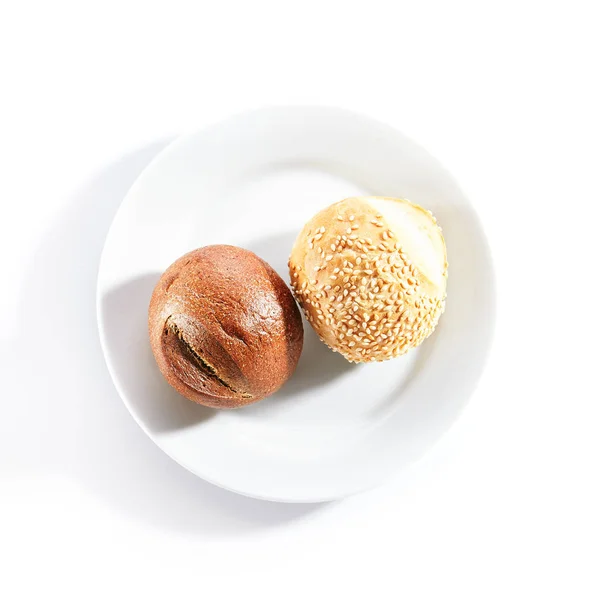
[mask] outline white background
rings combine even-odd
[[[595,2],[414,2],[264,1],[242,2],[30,2],[0,2],[0,270],[0,366],[2,377],[0,428],[0,598],[180,597],[231,598],[598,598],[600,594],[600,444],[598,239],[600,152],[599,38]],[[119,201],[144,165],[172,136],[255,106],[290,104],[324,104],[350,108],[395,125],[441,159],[459,181],[481,216],[494,255],[498,289],[498,325],[488,367],[462,419],[422,461],[376,490],[344,501],[316,506],[277,505],[239,497],[201,482],[164,456],[133,422],[110,383],[96,337],[94,299],[96,269],[103,239]]]

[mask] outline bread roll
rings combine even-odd
[[[153,292],[149,309],[149,331],[152,350],[160,370],[171,386],[192,401],[217,408],[235,408],[255,402],[275,392],[294,371],[302,349],[303,329],[300,313],[291,293],[285,283],[267,263],[251,252],[234,246],[216,245],[193,250],[173,263],[161,277]]]
[[[304,227],[296,239],[289,261],[292,289],[308,320],[322,340],[333,350],[340,353],[351,362],[383,361],[403,354],[422,343],[433,331],[444,309],[447,275],[446,247],[441,230],[431,212],[403,199],[384,197],[353,197],[334,204],[315,215]]]

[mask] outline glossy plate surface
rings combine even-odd
[[[298,107],[265,109],[239,115],[208,129],[178,138],[149,165],[124,199],[107,236],[98,277],[98,321],[103,349],[113,381],[134,418],[159,447],[184,467],[214,484],[253,497],[292,502],[313,502],[342,497],[377,485],[388,475],[422,456],[458,417],[481,374],[492,334],[494,297],[492,267],[487,245],[474,210],[448,172],[426,151],[394,129],[356,114],[336,109]],[[259,403],[234,411],[216,411],[188,402],[168,386],[155,365],[147,336],[147,307],[153,287],[164,269],[183,253],[206,244],[225,243],[248,248],[266,260],[288,281],[287,259],[294,240],[305,221],[324,206],[351,195],[381,195],[406,197],[432,210],[443,229],[448,250],[449,272],[447,309],[436,332],[420,348],[401,358],[379,364],[351,365],[325,347],[305,322],[304,352],[294,375],[277,394]]]

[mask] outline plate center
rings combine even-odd
[[[296,371],[279,392],[257,404],[235,411],[223,413],[222,419],[241,429],[240,433],[264,438],[284,436],[303,436],[309,428],[312,436],[321,431],[325,440],[330,440],[337,430],[347,436],[349,429],[363,428],[374,420],[384,418],[402,398],[402,391],[410,383],[419,354],[418,350],[392,361],[367,365],[353,365],[323,344],[305,320],[304,348]],[[329,172],[326,165],[301,164],[271,164],[248,172],[227,186],[215,200],[224,213],[211,219],[212,224],[225,223],[228,230],[222,225],[212,232],[215,242],[225,240],[253,251],[270,264],[288,284],[289,280],[287,261],[296,236],[306,221],[325,206],[349,196],[368,195],[371,191],[344,177]],[[235,225],[231,223],[231,213],[236,214]]]

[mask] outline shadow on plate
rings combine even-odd
[[[303,350],[294,374],[276,394],[248,408],[247,413],[254,412],[258,413],[271,408],[276,404],[281,404],[293,399],[311,388],[319,387],[347,373],[357,366],[348,362],[339,354],[332,351],[321,341],[303,316],[304,335]],[[297,232],[290,232],[247,243],[245,247],[255,253],[269,263],[288,284],[289,280],[287,263]]]
[[[144,415],[144,426],[153,433],[158,433],[176,430],[192,426],[208,419],[215,414],[215,410],[189,401],[177,392],[165,381],[154,360],[148,337],[147,315],[149,300],[161,273],[154,273],[136,278],[108,293],[101,301],[101,309],[105,330],[105,343],[108,354],[111,358],[110,366],[117,381],[121,382],[121,395],[130,402],[133,414]]]
[[[106,167],[73,196],[40,244],[22,289],[18,322],[19,336],[7,342],[0,353],[0,364],[9,365],[11,376],[22,382],[21,392],[3,403],[0,424],[0,478],[15,478],[36,473],[66,475],[126,515],[154,526],[200,535],[235,535],[258,528],[278,526],[309,515],[323,505],[278,504],[242,497],[204,482],[172,461],[137,426],[118,396],[105,365],[97,331],[95,294],[98,264],[104,240],[116,209],[136,178],[153,157],[168,144],[168,139],[143,148]],[[108,309],[116,314],[125,336],[135,332],[128,357],[124,345],[121,358],[129,368],[149,369],[151,357],[148,346],[135,336],[145,336],[145,309],[135,316],[130,309],[146,303],[157,274],[150,274],[120,290],[106,300]],[[205,411],[173,396],[163,381],[168,400],[183,411],[193,411],[193,419],[205,419]],[[157,410],[154,425],[168,428],[186,412],[167,418]]]

